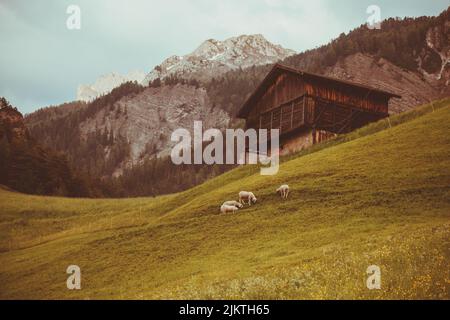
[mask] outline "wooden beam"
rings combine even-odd
[[[313,127],[312,131],[313,139],[313,145],[316,144],[316,129],[314,124]]]
[[[282,119],[283,114],[282,110],[283,112],[283,107],[281,107],[280,110],[280,133],[281,135],[282,127]]]
[[[271,113],[270,125],[270,129],[274,128],[273,127],[273,110]]]
[[[353,119],[353,109],[350,109],[350,116],[347,118],[345,123],[344,124],[337,133],[338,134],[339,134],[344,131],[345,128],[350,124],[351,124],[351,123]],[[358,115],[358,113],[356,110],[356,115]]]
[[[333,106],[334,107],[332,112],[333,112],[332,120],[333,124],[333,131],[335,131],[336,115],[337,109],[336,111],[337,107],[335,103]]]
[[[294,109],[294,102],[292,102],[291,107],[291,122],[290,129],[294,128],[293,127],[293,123]]]
[[[306,122],[306,113],[305,108],[306,110],[305,104],[306,106],[306,100],[308,97],[309,96],[304,96],[303,99],[303,124],[307,123]]]

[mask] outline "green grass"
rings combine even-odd
[[[279,174],[272,176],[260,176],[256,166],[241,167],[182,193],[160,197],[112,200],[58,198],[25,195],[0,189],[0,298],[77,299],[148,299],[171,298],[288,299],[399,299],[430,298],[449,299],[450,277],[450,100],[446,99],[405,114],[394,116],[295,155],[283,158]],[[258,204],[232,215],[219,215],[219,206],[225,200],[235,199],[239,190],[252,190],[258,198]],[[80,265],[82,274],[82,290],[69,291],[66,287],[66,267],[72,264]],[[365,284],[367,267],[374,264],[381,268],[382,290],[368,290]],[[273,191],[284,182],[291,186],[291,196],[283,202]]]

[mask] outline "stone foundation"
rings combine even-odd
[[[287,138],[281,141],[280,156],[287,155],[295,153],[310,147],[314,144],[322,142],[335,137],[337,135],[328,131],[320,130],[316,130],[311,129],[297,134],[293,137]]]
[[[328,140],[337,136],[336,134],[327,131],[321,130],[317,130],[309,129],[302,132],[298,133],[291,137],[286,138],[282,138],[280,142],[280,156],[284,156],[298,152],[308,148],[315,144]],[[250,153],[255,154],[259,154],[256,152],[251,152],[247,151],[245,159],[246,163],[249,163],[249,157]],[[270,152],[270,146],[269,148],[269,154]]]

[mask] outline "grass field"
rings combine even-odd
[[[146,299],[175,298],[282,299],[450,299],[450,98],[402,115],[397,115],[293,156],[283,158],[279,174],[272,176],[260,176],[258,167],[241,167],[182,193],[153,198],[119,199],[72,199],[24,195],[2,188],[0,194],[0,298],[75,299]],[[235,199],[239,190],[252,190],[258,198],[257,204],[231,215],[219,215],[219,206],[225,200]],[[82,276],[82,290],[66,289],[66,267],[72,264],[80,265]],[[381,290],[368,290],[366,286],[366,268],[377,264],[381,269]],[[273,191],[284,182],[291,186],[291,196],[283,202]]]

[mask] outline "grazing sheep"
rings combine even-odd
[[[256,203],[257,199],[253,193],[252,192],[242,191],[239,194],[239,202],[242,204],[246,204],[246,200],[249,206],[251,206],[252,203]]]
[[[238,208],[242,208],[243,206],[240,202],[236,201],[227,201],[223,203],[223,205],[232,206],[234,206]]]
[[[238,208],[235,206],[231,206],[223,204],[220,209],[220,212],[225,214],[226,213],[234,213],[238,211]]]
[[[276,192],[280,194],[282,199],[287,199],[289,194],[289,186],[287,185],[283,185],[279,187],[276,191]]]

